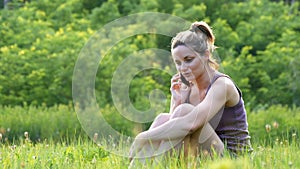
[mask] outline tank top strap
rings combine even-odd
[[[226,77],[230,79],[232,82],[232,80],[228,75],[218,72],[216,72],[216,73],[212,79],[206,91],[206,95],[210,89],[212,85],[218,78],[222,77]],[[241,90],[237,87],[237,85],[233,82],[234,83],[236,88],[237,88],[238,91],[240,96],[242,96]]]

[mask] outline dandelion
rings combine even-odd
[[[10,147],[12,149],[10,150],[15,150],[16,149],[16,145],[14,145]]]
[[[203,153],[204,157],[205,157],[209,156],[209,152],[206,150],[204,150]]]
[[[1,126],[0,131],[0,133],[3,134],[5,134],[6,131],[4,127],[3,129]]]
[[[290,160],[288,163],[289,167],[292,167],[293,164]]]
[[[94,137],[93,138],[94,142],[96,142],[98,138],[98,133],[94,133]]]
[[[29,135],[27,131],[23,133],[25,134],[24,135],[27,140],[29,136]]]
[[[296,137],[296,133],[293,133],[292,136],[293,138]]]
[[[2,139],[2,133],[0,133],[0,142]]]
[[[21,162],[21,168],[25,168],[25,163],[23,162]]]
[[[26,131],[25,133],[24,131],[25,141],[30,141],[29,137],[29,133]]]
[[[267,124],[266,125],[265,127],[267,132],[270,132],[271,130],[271,125]]]
[[[279,123],[275,121],[273,122],[273,126],[276,130],[279,126]]]
[[[276,138],[275,143],[277,146],[279,142],[279,138]]]
[[[95,157],[96,156],[94,156],[91,162],[93,164],[95,164],[97,161]]]
[[[127,137],[127,141],[125,142],[130,143],[131,139],[131,137]]]

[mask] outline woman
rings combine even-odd
[[[231,79],[228,76],[217,71],[218,65],[212,58],[212,53],[215,48],[214,43],[215,38],[211,29],[205,22],[196,22],[191,25],[189,30],[181,32],[173,38],[171,47],[172,57],[176,66],[178,73],[171,78],[171,89],[172,96],[170,113],[162,113],[155,119],[149,130],[141,133],[137,135],[131,148],[130,155],[131,158],[144,158],[156,156],[172,149],[184,148],[184,156],[189,155],[196,156],[201,152],[211,152],[212,149],[219,154],[222,155],[225,146],[233,156],[246,151],[252,151],[248,129],[247,119],[241,92]]]

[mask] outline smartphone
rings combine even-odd
[[[183,83],[188,86],[190,86],[190,82],[186,80],[184,76],[180,73],[180,77],[182,82]]]

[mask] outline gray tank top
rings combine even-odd
[[[223,107],[210,121],[211,126],[214,128],[216,133],[220,138],[223,142],[225,146],[231,153],[231,154],[235,156],[242,153],[247,152],[252,152],[253,150],[250,142],[250,138],[248,128],[247,117],[243,99],[242,98],[242,94],[239,88],[236,86],[240,96],[240,100],[235,106],[231,107]],[[218,72],[214,77],[211,82],[208,88],[206,93],[208,92],[212,84],[220,77],[226,77],[230,79],[229,76]]]

